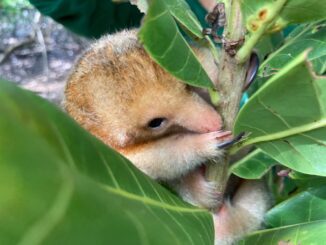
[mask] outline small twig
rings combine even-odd
[[[241,47],[236,56],[236,60],[240,63],[242,63],[246,61],[249,57],[253,50],[253,49],[258,42],[260,38],[264,35],[266,31],[279,14],[283,7],[287,1],[288,0],[275,0],[271,6],[265,7],[261,9],[257,12],[257,17],[252,19],[253,24],[252,32],[248,39],[245,41],[243,46]]]
[[[6,49],[3,53],[4,54],[0,54],[0,64],[1,64],[6,61],[7,58],[16,50],[20,48],[31,44],[35,41],[33,37],[28,38],[30,39],[23,40],[14,44]]]

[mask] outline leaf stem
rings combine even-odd
[[[236,58],[239,63],[242,63],[247,60],[252,52],[253,49],[259,40],[265,33],[266,29],[271,26],[270,25],[276,18],[281,11],[287,0],[276,0],[273,4],[268,7],[264,9],[259,10],[257,14],[257,21],[255,24],[257,29],[253,32],[251,34],[244,44],[237,53]]]

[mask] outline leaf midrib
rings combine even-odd
[[[54,200],[52,204],[45,214],[32,224],[25,232],[22,236],[18,244],[21,245],[42,244],[47,237],[51,232],[59,223],[62,220],[71,201],[75,187],[72,175],[67,170],[63,164],[58,164],[62,177],[62,183]]]
[[[261,143],[262,142],[275,140],[288,137],[294,135],[296,135],[304,133],[309,131],[326,127],[326,118],[321,119],[321,120],[300,126],[290,128],[279,132],[261,136],[256,137],[248,140],[241,144],[241,148],[245,146],[257,143]]]
[[[206,210],[194,207],[190,208],[174,206],[169,204],[157,201],[146,196],[140,196],[126,191],[122,189],[117,189],[106,185],[100,184],[99,184],[102,188],[103,189],[111,193],[121,196],[125,198],[130,199],[137,201],[153,206],[158,207],[177,212],[192,213],[207,213],[207,211]]]

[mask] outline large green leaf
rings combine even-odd
[[[178,78],[191,85],[195,86],[208,88],[214,85],[197,59],[194,53],[180,32],[176,23],[174,17],[184,26],[187,26],[190,31],[197,33],[193,30],[200,30],[198,26],[194,22],[190,22],[191,18],[189,6],[185,10],[186,3],[180,0],[174,1],[152,0],[140,31],[139,33],[139,37],[144,46],[144,47],[154,60],[169,72]]]
[[[291,225],[321,220],[326,221],[326,187],[322,185],[314,188],[310,188],[279,204],[270,210],[266,215],[265,220],[266,224],[270,227],[275,227]]]
[[[326,186],[326,178],[321,176],[309,175],[303,174],[299,172],[293,171],[292,170],[289,174],[289,176],[295,183],[299,190],[305,190],[309,188],[322,186]]]
[[[326,175],[326,78],[318,78],[311,74],[310,67],[306,60],[307,53],[303,53],[282,69],[268,81],[264,85],[261,89],[254,94],[241,110],[236,120],[235,127],[235,134],[245,131],[251,133],[247,140],[241,143],[243,145],[254,144],[272,157],[278,162],[300,172],[315,175]]]
[[[211,215],[202,209],[195,208],[183,202],[164,188],[143,174],[124,158],[93,137],[51,104],[29,92],[21,90],[9,83],[1,81],[0,86],[0,238],[0,244],[138,244],[213,244],[213,225]]]
[[[286,39],[284,44],[278,49],[274,52],[270,54],[266,60],[262,63],[259,69],[259,73],[256,79],[254,84],[250,88],[250,93],[254,93],[260,87],[270,78],[288,63],[293,60],[296,56],[305,50],[311,49],[308,55],[308,60],[312,63],[314,70],[317,74],[324,74],[326,67],[326,21],[321,23],[312,23],[305,25],[300,25],[292,31]],[[259,53],[262,51],[257,46]]]
[[[323,244],[326,239],[326,221],[316,221],[307,223],[288,226],[272,229],[255,232],[250,235],[238,243],[240,245],[250,245],[254,244],[265,245],[300,245],[306,245]]]
[[[202,27],[199,21],[196,16],[192,11],[186,1],[182,0],[164,0],[166,7],[171,14],[181,25],[184,28],[190,32],[195,36],[198,38],[203,38],[202,29]]]
[[[186,2],[185,0],[164,0],[165,6],[167,11],[177,20],[179,24],[193,35],[198,38],[203,38],[202,29],[202,27],[199,21],[196,16],[191,10],[189,6]],[[148,1],[146,0],[130,0],[130,2],[138,7],[142,12],[146,13],[148,10]]]
[[[229,170],[232,173],[242,178],[249,179],[260,179],[263,175],[267,173],[270,168],[277,163],[274,159],[271,158],[259,149],[257,149],[246,156],[232,165]]]
[[[261,77],[267,77],[272,76],[276,72],[282,68],[291,61],[298,55],[309,48],[311,49],[308,55],[308,59],[313,65],[314,69],[317,74],[321,74],[325,72],[326,66],[326,21],[321,23],[314,23],[305,25],[301,25],[291,32],[289,36],[286,39],[284,44],[277,50],[270,55],[261,65],[259,75]]]
[[[279,13],[274,20],[276,25],[269,27],[272,29],[279,30],[289,24],[297,23],[301,23],[321,20],[325,19],[326,13],[326,0],[287,0]],[[264,21],[264,20],[277,5],[276,1],[277,3],[284,0],[262,0],[258,1],[254,0],[242,0],[242,9],[244,17],[248,26],[249,31],[251,28],[249,23],[253,23],[259,26],[260,21]]]

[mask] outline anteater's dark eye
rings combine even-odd
[[[147,126],[152,129],[157,129],[161,127],[165,123],[167,119],[162,117],[163,118],[155,118],[150,121],[149,121]]]

